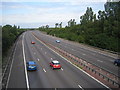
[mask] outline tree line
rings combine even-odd
[[[2,27],[2,53],[3,57],[6,55],[8,50],[13,44],[19,35],[20,34],[25,30],[20,29],[20,26],[18,26],[18,27],[14,25],[15,26],[8,25],[6,25]]]
[[[120,8],[120,2],[106,2],[104,6],[105,6],[105,10],[103,11],[99,10],[98,13],[98,15],[94,14],[94,13],[91,7],[87,7],[87,9],[84,15],[80,16],[80,24],[76,24],[75,19],[70,19],[72,20],[68,21],[68,25],[64,28],[41,28],[40,26],[39,30],[48,32],[47,33],[47,34],[54,35],[58,37],[67,39],[73,41],[80,42],[78,43],[83,43],[97,47],[104,49],[112,50],[113,51],[120,52],[120,47],[119,49],[120,41]]]

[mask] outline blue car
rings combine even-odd
[[[31,71],[36,70],[37,70],[36,62],[34,61],[28,61],[27,64],[27,70]]]
[[[119,66],[120,66],[120,59],[116,59],[114,62],[114,65]]]
[[[60,43],[60,40],[56,40],[57,43]]]

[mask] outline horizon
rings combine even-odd
[[[75,19],[76,23],[76,24],[80,24],[80,16],[82,16],[85,12],[87,9],[87,7],[91,7],[95,15],[96,13],[96,16],[99,10],[103,11],[104,9],[105,0],[103,0],[99,2],[94,2],[96,0],[93,0],[93,2],[90,2],[91,0],[87,1],[89,2],[84,1],[82,1],[82,2],[78,0],[74,1],[63,0],[63,1],[58,0],[56,1],[53,0],[52,2],[51,0],[49,1],[47,0],[39,2],[36,0],[35,1],[37,2],[27,2],[21,1],[23,2],[19,2],[16,0],[12,0],[11,2],[7,2],[7,0],[5,0],[0,6],[2,9],[1,14],[2,12],[2,16],[0,17],[0,21],[2,21],[2,26],[7,25],[5,24],[20,26],[22,28],[37,28],[42,26],[49,25],[49,27],[55,27],[55,23],[59,23],[61,22],[63,23],[62,26],[63,27],[67,26],[67,22],[71,19]],[[17,2],[14,2],[15,1]]]

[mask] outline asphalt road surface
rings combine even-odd
[[[89,49],[88,51],[83,49],[83,48],[74,47],[72,43],[71,45],[69,42],[62,41],[61,43],[55,43],[55,38],[51,37],[52,36],[47,36],[37,31],[27,31],[20,36],[17,43],[16,48],[14,52],[12,65],[11,66],[8,80],[7,84],[7,88],[56,88],[79,88],[83,89],[88,88],[108,88],[107,86],[100,82],[95,79],[87,74],[83,71],[77,68],[72,64],[70,63],[65,59],[54,52],[35,38],[31,32],[33,32],[41,39],[48,43],[50,43],[54,45],[70,51],[70,53],[74,53],[73,52],[77,55],[80,55],[76,53],[85,53],[88,59],[90,60],[97,57],[92,57],[93,52],[91,53],[90,53]],[[26,68],[26,62],[32,60],[36,62],[38,67],[37,71],[27,71]],[[61,69],[53,70],[52,69],[49,65],[50,61],[52,61],[53,60],[58,60],[61,64],[62,68]],[[105,58],[112,58],[107,56],[102,55],[99,59],[102,58],[102,60],[105,56]],[[108,60],[104,59],[106,62],[101,64],[99,62],[97,63],[101,65],[103,64],[108,65],[106,64],[105,63],[110,60]],[[71,48],[75,49],[74,50],[78,49],[78,51],[74,52]],[[35,44],[31,44],[31,41],[35,41]],[[94,60],[90,62],[94,62],[96,60]],[[67,45],[66,49],[64,46],[66,46]],[[98,53],[96,53],[98,56],[99,57]],[[89,52],[90,54],[88,57]],[[91,58],[89,58],[90,56]]]
[[[97,66],[98,66],[118,76],[118,67],[113,64],[114,60],[118,58],[118,55],[113,55],[106,53],[99,52],[101,51],[99,50],[94,49],[87,47],[85,47],[82,45],[67,41],[68,40],[64,40],[56,37],[49,36],[51,35],[46,35],[42,33],[39,31],[34,31],[34,34],[42,40],[55,46],[61,48],[66,51],[86,61],[96,65]],[[61,40],[61,42],[60,43],[56,43],[55,40]]]

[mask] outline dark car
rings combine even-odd
[[[114,62],[114,65],[119,66],[120,66],[120,59],[116,59]]]
[[[27,70],[32,71],[33,70],[37,70],[37,66],[35,61],[28,61],[27,64]]]

